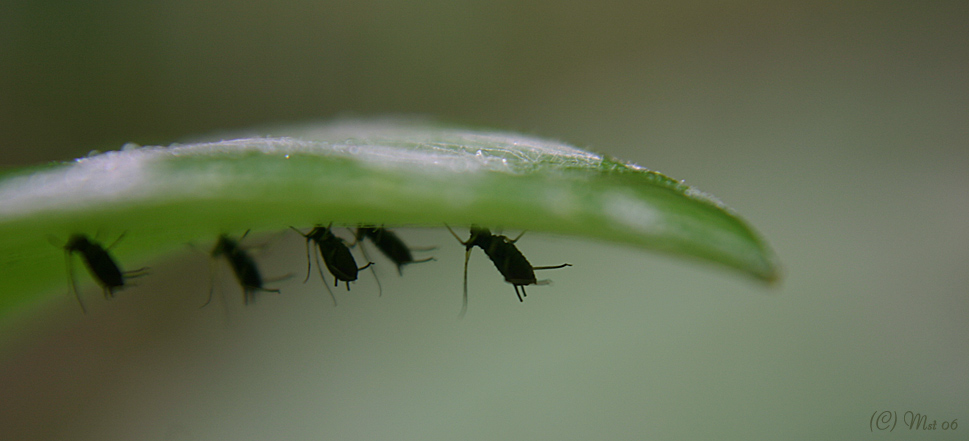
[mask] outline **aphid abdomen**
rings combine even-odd
[[[235,248],[232,252],[227,254],[227,257],[230,261],[230,265],[241,285],[245,288],[252,289],[262,289],[263,281],[254,260],[247,254]]]
[[[278,293],[279,289],[269,289],[264,287],[262,279],[254,259],[240,247],[236,241],[225,235],[221,235],[211,253],[212,258],[217,258],[224,255],[243,290],[244,298],[244,304],[248,304],[255,300],[256,292],[273,292]],[[211,289],[208,301],[203,306],[207,305],[211,300]]]
[[[381,252],[396,265],[399,274],[402,274],[402,269],[404,265],[415,263],[421,263],[435,260],[432,256],[421,260],[414,260],[412,250],[393,232],[382,227],[378,228],[368,227],[358,227],[355,235],[358,241],[367,236]],[[363,256],[367,257],[365,248]]]
[[[113,297],[115,291],[124,287],[126,278],[131,278],[143,276],[147,267],[125,273],[119,267],[106,249],[96,242],[89,240],[84,234],[73,234],[62,248],[65,250],[70,287],[83,311],[86,313],[86,309],[83,304],[78,291],[73,269],[72,254],[76,253],[80,254],[83,261],[89,272],[102,288],[105,298]],[[125,235],[123,233],[115,242]]]
[[[69,253],[79,253],[85,265],[103,289],[106,298],[113,296],[115,290],[124,287],[124,275],[118,266],[105,249],[98,244],[89,240],[85,235],[77,234],[72,236],[63,248]]]
[[[499,271],[508,283],[515,285],[522,285],[535,284],[537,280],[531,265],[519,250],[503,236],[493,236],[493,239],[484,250]]]
[[[113,294],[113,290],[124,286],[124,278],[120,269],[106,251],[97,244],[89,243],[89,246],[81,252],[82,258],[88,268],[96,277],[106,289],[108,293]]]
[[[357,280],[358,274],[358,268],[354,259],[348,247],[338,238],[334,236],[330,236],[325,242],[318,242],[320,251],[326,266],[333,276],[340,281],[348,282]]]
[[[411,251],[401,239],[395,233],[382,228],[376,230],[370,237],[378,248],[392,260],[396,265],[401,266],[414,261]]]

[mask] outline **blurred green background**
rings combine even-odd
[[[519,245],[535,266],[569,261],[575,267],[546,273],[556,284],[532,289],[523,305],[480,252],[472,256],[470,315],[459,322],[462,251],[444,229],[402,231],[415,246],[437,245],[436,262],[409,267],[399,279],[387,262],[377,266],[385,294],[378,299],[374,280],[365,274],[335,309],[316,279],[302,286],[302,238],[270,236],[259,258],[267,275],[298,274],[279,285],[285,292],[244,310],[226,267],[214,275],[228,305],[199,311],[209,283],[208,259],[196,252],[154,264],[152,276],[111,302],[101,302],[96,288],[84,292],[92,312],[83,317],[70,297],[61,295],[2,329],[8,338],[0,358],[0,431],[17,439],[854,439],[862,437],[963,440],[969,428],[969,78],[969,2],[555,1],[163,2],[4,2],[0,9],[0,166],[62,160],[128,143],[165,144],[204,132],[348,116],[425,114],[456,123],[512,130],[553,138],[645,165],[718,196],[758,228],[776,248],[786,276],[773,290],[706,266],[619,247],[528,233]],[[882,412],[919,412],[938,422],[935,430],[871,430],[871,417]],[[943,432],[941,423],[955,419],[963,426]]]

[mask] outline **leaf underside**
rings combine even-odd
[[[7,172],[0,177],[0,317],[13,306],[36,298],[65,283],[64,251],[60,248],[72,234],[81,233],[108,243],[125,233],[124,245],[111,250],[120,262],[147,261],[150,257],[184,251],[184,243],[212,241],[219,233],[282,230],[289,226],[306,227],[316,224],[409,226],[478,225],[576,236],[628,244],[717,263],[769,282],[777,277],[776,259],[764,241],[735,213],[714,198],[656,172],[556,142],[511,133],[464,130],[416,120],[341,120],[327,124],[284,128],[218,140],[165,147],[125,146],[122,150],[93,155],[67,163]]]

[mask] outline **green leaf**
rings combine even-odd
[[[123,268],[135,267],[161,255],[186,251],[185,243],[207,243],[223,232],[282,230],[289,226],[306,227],[316,224],[409,226],[478,225],[554,233],[623,243],[718,263],[770,282],[778,276],[775,258],[763,240],[741,219],[715,198],[656,172],[556,142],[511,133],[462,130],[414,120],[368,120],[278,129],[265,136],[246,135],[228,140],[161,147],[125,146],[122,150],[93,155],[67,163],[6,172],[0,178],[0,316],[16,305],[67,286],[63,245],[71,234],[83,233],[107,245],[124,233],[124,241],[111,250]],[[81,270],[76,271],[79,280],[92,280]]]

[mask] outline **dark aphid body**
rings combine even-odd
[[[262,278],[255,262],[249,254],[239,246],[238,242],[225,235],[220,235],[211,253],[212,258],[225,257],[233,271],[244,292],[244,303],[247,305],[254,301],[257,292],[268,292],[279,293],[280,289],[269,289],[264,287]],[[211,290],[209,300],[206,305],[211,301]]]
[[[331,225],[326,228],[318,225],[305,235],[297,229],[290,227],[306,239],[308,264],[307,275],[304,283],[308,280],[311,269],[310,254],[310,242],[315,242],[320,254],[316,255],[318,271],[336,306],[336,299],[326,282],[320,266],[319,257],[323,258],[324,263],[328,270],[335,278],[335,286],[344,281],[349,292],[349,282],[357,280],[359,271],[369,267],[372,263],[358,268],[354,258],[345,242],[332,233]]]
[[[72,236],[64,248],[67,253],[79,253],[90,272],[104,289],[105,298],[113,297],[114,291],[124,286],[124,277],[120,269],[113,259],[105,249],[97,243],[93,242],[83,235],[78,234]]]
[[[467,267],[472,247],[477,246],[483,250],[508,283],[512,284],[520,301],[527,295],[524,286],[546,284],[549,281],[537,281],[534,271],[539,270],[563,268],[571,265],[567,263],[554,266],[533,267],[514,244],[522,236],[524,232],[514,239],[501,235],[494,235],[486,228],[471,226],[470,231],[471,236],[467,241],[463,241],[448,227],[452,234],[460,243],[466,247],[466,254],[464,274],[464,299],[461,315],[466,312],[468,300],[467,285]]]
[[[414,260],[410,248],[393,232],[382,227],[377,228],[373,227],[358,227],[355,234],[357,241],[361,241],[364,237],[369,238],[380,251],[397,266],[399,274],[402,274],[402,267],[407,264],[428,262],[434,259],[433,257],[420,260]]]
[[[73,234],[63,248],[66,254],[68,269],[71,285],[79,304],[84,312],[86,311],[79,294],[73,272],[73,266],[70,260],[71,254],[76,253],[80,254],[90,273],[103,289],[105,298],[111,298],[117,290],[123,289],[126,279],[144,275],[145,268],[127,272],[123,272],[105,248],[82,234]]]

